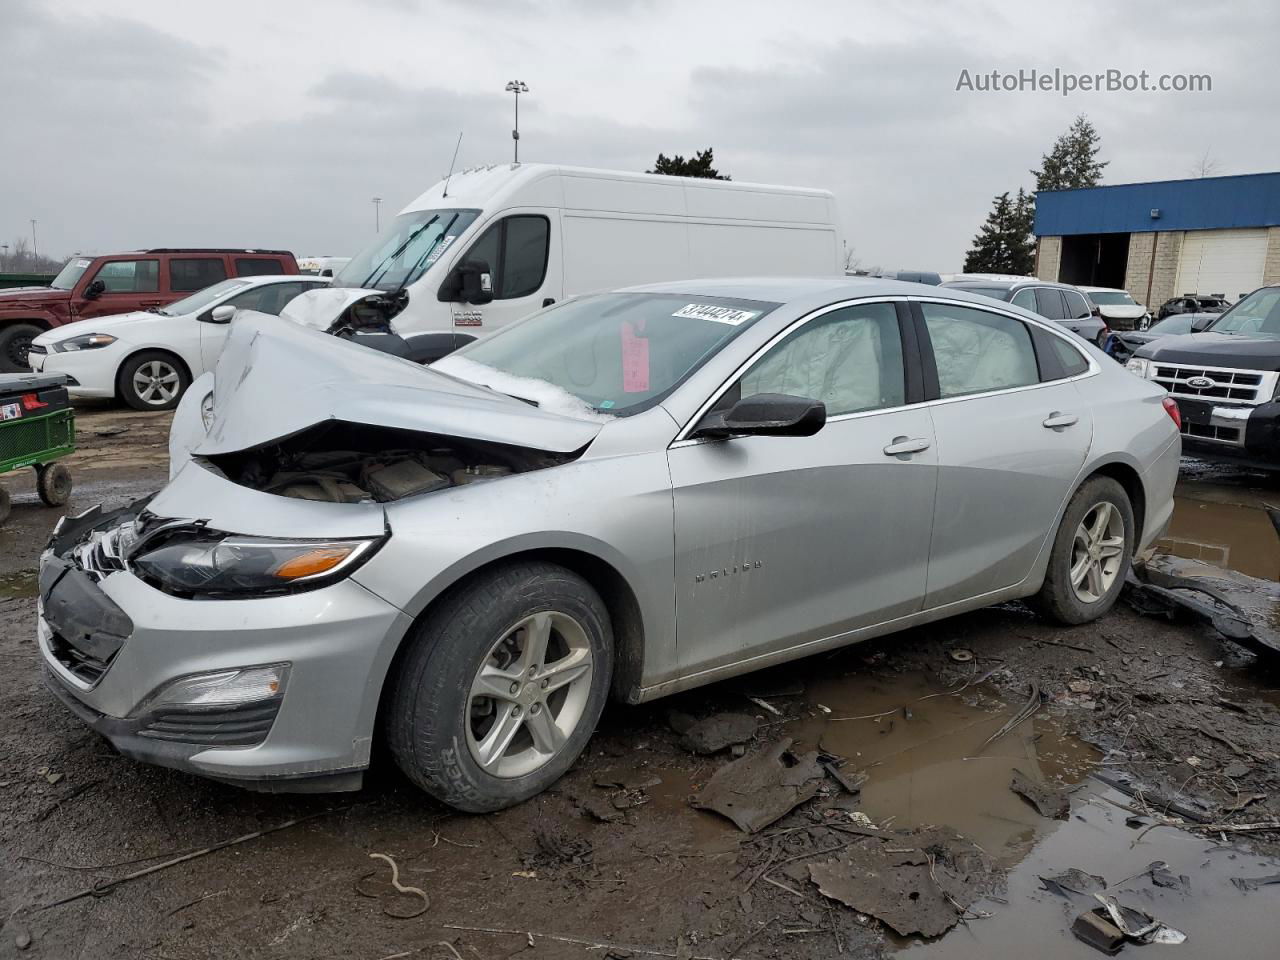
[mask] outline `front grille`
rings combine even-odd
[[[1153,379],[1175,397],[1251,405],[1269,402],[1274,396],[1278,377],[1276,373],[1251,370],[1157,363]],[[1213,382],[1209,385],[1192,385],[1189,381],[1202,378]]]
[[[1208,424],[1193,424],[1185,420],[1182,424],[1182,434],[1188,437],[1237,445],[1242,445],[1242,429],[1238,427],[1220,426]]]
[[[266,738],[279,711],[283,697],[216,710],[173,707],[161,709],[149,714],[139,732],[140,736],[159,740],[217,746],[247,746],[259,744]]]
[[[56,630],[51,632],[48,642],[49,651],[60,664],[70,673],[88,686],[93,686],[107,670],[115,656],[115,652],[104,659],[93,655],[72,645]]]

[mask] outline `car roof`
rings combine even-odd
[[[1121,288],[1117,288],[1094,286],[1078,286],[1077,289],[1087,292],[1113,292],[1126,293],[1129,292]]]
[[[943,283],[943,287],[954,289],[966,286],[980,286],[1012,289],[1017,287],[1036,286],[1075,291],[1082,289],[1069,284],[1052,281],[1041,280],[1033,277],[1010,277],[971,275],[964,275]]]

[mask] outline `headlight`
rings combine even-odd
[[[138,576],[168,593],[198,598],[212,597],[239,598],[269,596],[317,588],[331,583],[349,574],[376,550],[382,539],[324,541],[314,540],[285,540],[224,534],[210,530],[186,529],[171,534],[162,545],[130,557],[130,566]]]
[[[1126,369],[1138,376],[1145,379],[1151,378],[1152,372],[1152,362],[1148,359],[1135,357],[1128,360],[1126,364]]]
[[[59,352],[71,352],[101,348],[116,342],[117,338],[108,334],[91,333],[77,336],[52,345]]]

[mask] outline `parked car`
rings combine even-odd
[[[72,397],[118,399],[137,410],[163,410],[175,407],[191,382],[215,365],[227,336],[228,324],[238,308],[276,316],[296,296],[329,283],[325,279],[286,275],[224,280],[167,306],[59,327],[35,337],[30,348],[29,363],[36,372],[66,374]]]
[[[944,282],[941,287],[961,290],[1008,302],[1059,323],[1078,335],[1101,348],[1105,346],[1110,330],[1106,322],[1097,315],[1093,306],[1077,288],[1068,285],[1043,281],[1030,277],[987,275],[960,275],[956,279]]]
[[[880,280],[770,279],[677,282],[579,298],[533,315],[427,368],[248,311],[233,323],[208,397],[190,391],[175,414],[176,477],[151,500],[61,521],[41,562],[38,640],[49,686],[75,714],[134,758],[270,791],[356,788],[382,730],[399,765],[422,788],[464,811],[496,810],[539,793],[565,772],[582,750],[610,693],[632,704],[1020,596],[1060,623],[1089,622],[1113,606],[1132,555],[1159,537],[1170,519],[1180,446],[1173,401],[1053,324],[1004,303],[954,290]]]
[[[1280,470],[1280,403],[1276,400],[1280,378],[1280,286],[1268,286],[1255,291],[1210,320],[1189,314],[1193,332],[1163,338],[1139,347],[1127,364],[1130,371],[1165,388],[1180,408],[1186,451],[1207,459],[1244,464],[1269,470]]]
[[[1197,321],[1211,315],[1195,314],[1176,314],[1155,322],[1144,330],[1124,331],[1116,332],[1111,343],[1111,355],[1120,362],[1126,362],[1139,347],[1164,337],[1195,332]]]
[[[293,255],[286,251],[239,249],[159,248],[101,256],[71,258],[48,287],[0,291],[0,372],[28,369],[27,351],[33,339],[41,333],[72,322],[166,305],[228,277],[293,274],[299,272]]]
[[[319,256],[298,258],[299,273],[324,277],[332,277],[350,262],[350,258],[342,257]]]
[[[752,274],[841,276],[843,249],[834,197],[822,190],[547,165],[503,164],[461,172],[432,186],[397,215],[368,246],[335,275],[334,286],[406,294],[401,312],[393,321],[420,361],[435,360],[461,345],[567,297],[629,285],[678,278]]]
[[[1146,329],[1152,318],[1145,305],[1136,303],[1127,291],[1122,289],[1082,286],[1077,288],[1084,293],[1093,306],[1097,308],[1098,314],[1112,331],[1129,331]]]
[[[1178,297],[1172,298],[1161,305],[1155,315],[1155,319],[1159,320],[1172,315],[1188,313],[1211,314],[1221,313],[1227,310],[1231,305],[1222,294],[1205,295],[1185,294]]]

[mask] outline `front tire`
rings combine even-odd
[[[594,589],[579,576],[557,564],[521,561],[480,576],[445,597],[415,629],[395,677],[388,702],[386,732],[391,752],[404,773],[419,787],[458,810],[479,813],[510,807],[547,789],[571,767],[590,738],[608,696],[613,664],[612,632],[606,607]]]
[[[1131,503],[1125,490],[1115,479],[1097,475],[1083,484],[1068,503],[1053,545],[1044,583],[1033,604],[1046,616],[1060,623],[1071,625],[1093,621],[1108,612],[1117,600],[1131,563],[1136,530]]]
[[[129,358],[121,367],[117,382],[117,394],[132,409],[144,411],[168,410],[175,408],[192,380],[184,364],[173,355],[162,351],[144,351]]]
[[[16,323],[0,328],[0,372],[25,372],[29,370],[29,350],[33,339],[44,332],[44,328],[28,323]]]

